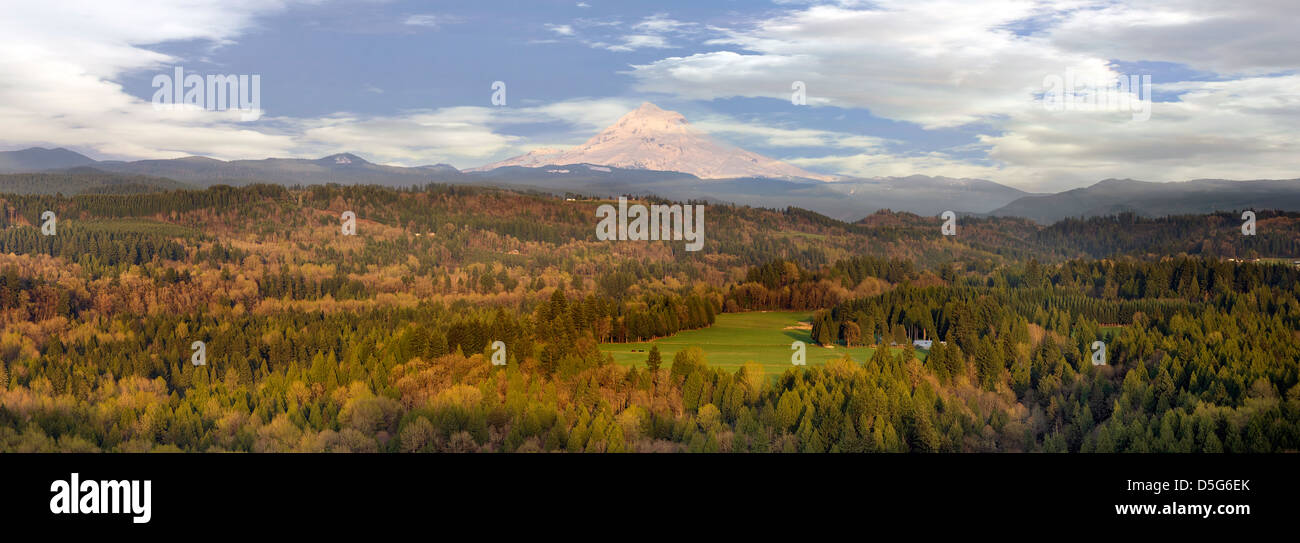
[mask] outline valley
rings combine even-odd
[[[776,209],[709,203],[702,250],[690,251],[678,241],[601,241],[598,234],[600,200],[450,184],[408,188],[324,185],[300,188],[257,184],[138,194],[0,195],[0,451],[41,451],[588,451],[947,451],[1288,451],[1297,449],[1300,415],[1300,271],[1287,264],[1300,243],[1300,214],[1260,212],[1258,236],[1243,236],[1230,213],[1150,219],[1123,215],[1042,225],[1017,217],[961,218],[957,236],[941,236],[938,218],[882,210],[852,224],[794,207]],[[791,341],[807,343],[807,366],[791,366]],[[58,235],[44,235],[38,225],[47,210],[59,216]],[[356,235],[340,235],[340,216],[355,213]],[[1090,346],[1105,342],[1108,363],[1094,366]],[[204,343],[205,365],[190,363],[195,341]],[[906,347],[921,338],[936,340],[929,351]],[[661,363],[651,369],[648,350],[658,346]],[[500,341],[503,366],[490,362]]]

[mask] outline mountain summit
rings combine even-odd
[[[566,150],[554,149],[539,149],[517,157],[471,170],[484,171],[507,166],[537,167],[550,165],[589,164],[620,168],[683,172],[702,178],[728,178],[755,177],[783,179],[804,178],[828,181],[835,177],[810,172],[789,164],[716,141],[691,126],[680,113],[664,110],[648,101],[578,147]]]
[[[21,150],[0,152],[0,173],[15,173],[93,165],[96,161],[82,154],[62,148],[49,149],[35,147]]]

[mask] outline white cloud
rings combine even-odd
[[[953,158],[944,153],[932,152],[909,155],[902,155],[884,152],[870,152],[845,155],[831,155],[820,157],[790,159],[787,161],[802,167],[824,171],[842,172],[847,175],[862,177],[905,177],[913,175],[922,175],[964,178],[998,179],[1003,171],[997,168],[975,164]]]
[[[666,38],[657,35],[643,34],[636,34],[624,36],[621,43],[613,45],[605,45],[604,48],[613,51],[625,52],[645,48],[669,48],[673,47],[668,42]]]
[[[791,81],[805,81],[809,104],[869,109],[876,115],[937,128],[959,126],[1024,107],[1042,83],[1043,75],[1071,69],[1083,72],[1105,71],[1105,61],[1088,55],[1070,53],[1050,47],[1043,38],[1018,36],[1004,27],[1035,13],[1029,2],[999,2],[992,6],[974,3],[882,1],[882,9],[848,9],[837,6],[817,6],[762,21],[749,31],[734,31],[709,43],[728,49],[682,57],[672,57],[632,68],[641,90],[670,93],[698,100],[741,96],[789,99]]]
[[[1154,102],[1149,122],[1134,122],[1123,112],[1052,112],[1039,108],[1023,112],[1002,125],[1002,133],[984,136],[981,143],[989,146],[989,157],[1005,166],[998,176],[1024,185],[1052,189],[1074,187],[1106,178],[1130,177],[1154,181],[1181,181],[1196,178],[1260,179],[1300,177],[1300,139],[1293,127],[1300,124],[1300,98],[1293,90],[1300,87],[1300,76],[1264,77],[1218,82],[1185,82],[1173,86],[1185,92],[1177,102]]]
[[[562,36],[570,36],[574,35],[574,31],[572,25],[546,24],[545,27],[555,33]]]
[[[570,25],[549,24],[543,25],[549,30],[561,36],[577,39],[589,47],[617,52],[628,52],[644,49],[660,49],[677,48],[670,39],[697,34],[700,24],[673,19],[666,14],[655,14],[630,25],[619,19],[606,19],[576,18]],[[578,29],[583,30],[580,38]]]
[[[0,21],[0,127],[0,141],[11,144],[40,142],[94,149],[109,155],[165,158],[189,154],[188,150],[200,149],[215,155],[243,156],[285,152],[294,146],[291,137],[252,129],[235,112],[155,111],[151,103],[128,95],[114,79],[128,71],[159,70],[181,60],[143,48],[146,44],[193,39],[225,44],[253,26],[257,17],[283,10],[288,2],[249,0],[235,0],[219,4],[190,1],[111,2],[107,1],[26,2],[10,3]]]
[[[1191,0],[1148,0],[1131,4],[1094,0],[1080,3],[1079,9],[1064,16],[1046,35],[1056,47],[1076,51],[1085,51],[1107,58],[1123,60],[1152,60],[1179,63],[1222,74],[1257,75],[1300,68],[1300,52],[1295,35],[1296,21],[1300,16],[1300,4],[1290,0],[1264,0],[1245,4]]]
[[[875,116],[912,123],[929,130],[979,126],[979,144],[959,150],[892,154],[875,148],[856,154],[836,153],[790,160],[795,163],[868,176],[919,173],[957,177],[979,176],[1025,188],[1055,190],[1090,184],[1106,177],[1133,177],[1161,182],[1198,177],[1287,178],[1300,177],[1300,134],[1294,130],[1300,108],[1295,70],[1300,64],[1300,47],[1290,23],[1300,9],[1287,2],[1268,2],[1251,10],[1205,2],[1170,0],[1137,3],[1103,2],[883,0],[798,6],[785,13],[726,30],[710,42],[714,51],[661,59],[631,68],[638,89],[696,101],[746,96],[789,100],[791,81],[805,81],[808,105],[868,110]],[[1112,60],[1183,62],[1192,70],[1229,75],[1228,80],[1211,83],[1156,81],[1157,90],[1182,94],[1180,101],[1153,103],[1150,121],[1134,122],[1131,112],[1048,112],[1039,99],[1045,76],[1073,72],[1101,80],[1119,75]]]
[[[702,118],[697,122],[692,122],[692,126],[710,134],[722,136],[741,146],[753,146],[777,148],[821,148],[858,150],[862,152],[879,150],[889,141],[884,138],[842,132],[805,128],[790,128],[766,125],[750,121],[743,121],[720,115],[710,115]]]
[[[663,33],[679,31],[685,29],[695,26],[695,24],[676,20],[671,18],[665,14],[657,14],[646,18],[632,26],[635,30],[652,33]]]
[[[315,119],[288,121],[305,156],[318,156],[339,152],[357,152],[376,162],[413,166],[433,162],[460,162],[486,158],[515,143],[518,138],[495,133],[486,125],[493,113],[489,108],[471,107],[404,112],[400,115],[380,117],[362,117],[344,114]]]
[[[433,28],[438,28],[443,21],[439,16],[432,14],[417,14],[408,16],[404,21],[404,24],[412,26],[417,26]]]
[[[625,114],[639,106],[640,102],[635,100],[618,98],[581,98],[551,103],[513,111],[511,117],[515,122],[522,123],[547,122],[563,122],[573,126],[574,136],[581,136],[583,140],[598,131],[612,124]]]

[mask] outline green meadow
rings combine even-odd
[[[600,346],[601,350],[612,354],[617,363],[628,365],[643,365],[652,345],[658,345],[667,368],[676,352],[692,346],[698,346],[704,351],[709,366],[734,371],[747,361],[754,361],[761,364],[769,375],[778,375],[791,366],[791,342],[802,341],[807,345],[807,362],[808,366],[823,365],[831,360],[842,358],[847,351],[853,359],[861,364],[874,354],[874,349],[869,347],[846,348],[842,346],[827,348],[817,346],[812,343],[807,325],[811,317],[811,312],[771,312],[719,313],[715,324],[709,328],[686,331],[668,337],[641,343],[607,343]],[[917,350],[918,356],[924,360],[925,352]],[[897,354],[902,349],[891,347],[891,352]]]
[[[1121,332],[1126,327],[1117,325],[1104,325],[1099,327],[1099,332],[1104,335],[1103,339],[1110,341]]]
[[[170,237],[193,238],[199,235],[198,231],[187,226],[171,224],[148,219],[132,218],[110,218],[106,219],[93,219],[85,220],[73,219],[66,222],[60,220],[59,225],[75,225],[75,227],[86,231],[116,233],[134,233]]]

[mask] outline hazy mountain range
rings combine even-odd
[[[1112,215],[1127,212],[1149,217],[1258,209],[1300,210],[1300,179],[1236,181],[1216,179],[1203,179],[1174,183],[1157,183],[1132,180],[1107,179],[1088,187],[1070,190],[1055,194],[1026,196],[993,211],[990,215],[1026,217],[1042,223],[1052,223],[1067,217]]]
[[[2,192],[136,192],[147,186],[163,190],[218,184],[238,185],[261,182],[294,185],[337,183],[405,187],[436,183],[474,184],[596,196],[653,195],[676,200],[704,200],[776,208],[798,206],[849,222],[884,208],[933,216],[948,210],[966,214],[1027,217],[1040,222],[1054,222],[1066,217],[1109,215],[1126,211],[1151,216],[1249,209],[1300,210],[1300,179],[1247,181],[1199,180],[1180,183],[1160,183],[1109,179],[1088,187],[1052,194],[1033,194],[985,180],[921,176],[864,178],[836,177],[818,174],[714,140],[690,126],[681,115],[646,103],[578,147],[565,150],[541,150],[486,166],[461,171],[447,164],[406,167],[377,165],[348,152],[315,159],[220,160],[203,157],[130,161],[97,161],[70,150],[34,148],[0,153],[0,175]],[[38,172],[53,174],[38,179],[24,175]]]
[[[57,169],[65,169],[94,164],[98,162],[79,153],[62,148],[50,149],[34,147],[18,151],[0,152],[0,173],[23,173]]]
[[[507,166],[475,171],[460,171],[446,164],[408,168],[373,164],[353,154],[341,154],[315,159],[275,159],[224,161],[202,157],[156,160],[91,162],[92,166],[27,168],[13,166],[24,163],[29,150],[0,153],[10,166],[4,170],[12,175],[0,175],[0,192],[11,192],[22,176],[13,172],[71,173],[85,176],[88,170],[124,175],[171,179],[198,187],[220,184],[239,185],[262,182],[289,185],[352,183],[405,187],[435,183],[472,184],[597,196],[632,195],[654,195],[677,200],[693,199],[777,208],[792,206],[810,209],[842,220],[855,220],[883,208],[933,215],[949,210],[967,213],[988,213],[1029,193],[984,180],[919,176],[842,180],[826,182],[802,178],[753,177],[705,179],[682,172],[624,168],[593,164],[564,164],[539,167]],[[44,192],[73,194],[80,191],[46,182]]]

